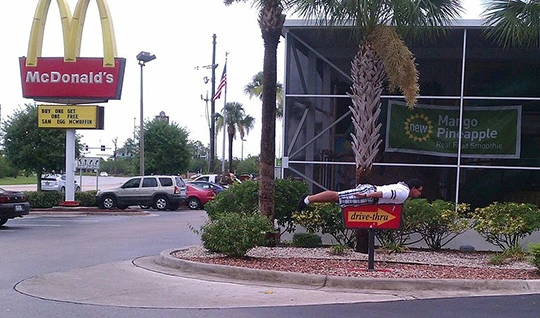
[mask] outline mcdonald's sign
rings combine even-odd
[[[106,102],[110,99],[120,99],[122,90],[125,65],[125,59],[116,57],[116,43],[112,21],[106,0],[96,0],[100,17],[103,43],[103,58],[92,58],[80,57],[81,40],[87,11],[90,0],[78,0],[73,16],[66,0],[56,0],[60,12],[63,34],[64,57],[41,57],[45,24],[51,0],[39,0],[35,13],[30,36],[27,56],[19,59],[23,94],[23,98],[31,98],[37,101],[66,104],[80,104]]]

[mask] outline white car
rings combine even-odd
[[[100,175],[100,177],[108,177],[109,176],[107,172],[101,172]]]
[[[42,176],[41,183],[41,190],[44,191],[54,191],[65,192],[66,184],[66,175],[53,174],[49,174],[49,175]],[[75,191],[80,191],[81,189],[76,180],[74,180],[75,184]]]
[[[223,185],[223,183],[221,181],[221,175],[217,174],[203,174],[205,175],[200,175],[197,177],[191,180],[192,181],[205,181],[215,183],[219,185]],[[233,181],[236,183],[242,183],[242,181],[235,177],[235,178]]]

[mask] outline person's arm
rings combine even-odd
[[[363,193],[358,193],[354,194],[356,197],[361,198],[382,198],[383,194],[381,191],[375,191],[377,192]]]

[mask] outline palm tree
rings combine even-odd
[[[245,135],[249,134],[250,130],[253,129],[255,120],[252,116],[246,115],[242,104],[235,102],[231,102],[225,104],[224,111],[224,115],[216,114],[217,123],[215,128],[219,131],[224,127],[224,117],[226,122],[229,150],[228,148],[229,171],[232,172],[233,170],[232,164],[233,160],[233,141],[236,137],[237,131],[239,134],[241,139],[244,139]]]
[[[246,85],[244,89],[244,93],[249,96],[250,99],[256,97],[262,100],[263,84],[263,72],[259,72],[253,76],[252,81]],[[277,82],[276,85],[276,95],[277,93],[276,100],[277,104],[276,113],[276,118],[280,120],[283,116],[283,88],[281,83]]]
[[[487,32],[487,36],[494,39],[501,45],[505,47],[518,46],[531,47],[540,46],[540,2],[533,0],[495,0],[486,2],[486,6],[482,16],[484,17],[485,25],[490,26]]]
[[[279,0],[256,0],[255,3],[259,11],[258,21],[264,44],[263,73],[263,82],[264,84],[262,94],[262,113],[261,120],[262,124],[261,135],[260,167],[259,174],[260,179],[259,184],[259,209],[260,213],[273,219],[275,208],[274,193],[275,195],[274,182],[275,142],[276,112],[277,68],[277,47],[279,43],[285,18],[283,12],[283,8],[285,1]],[[225,5],[229,5],[235,2],[244,2],[247,0],[224,0]]]
[[[374,161],[379,152],[379,147],[382,142],[379,131],[381,127],[378,119],[381,111],[381,97],[385,81],[388,81],[389,91],[399,91],[403,94],[408,106],[412,108],[416,103],[416,97],[419,91],[418,78],[414,57],[402,40],[400,35],[428,35],[436,30],[437,26],[446,25],[458,16],[462,9],[460,0],[429,0],[419,1],[397,0],[379,1],[381,0],[351,1],[319,0],[315,6],[312,1],[290,0],[294,6],[295,12],[304,17],[315,18],[321,24],[327,24],[331,26],[340,26],[352,24],[359,39],[359,48],[351,66],[352,85],[349,95],[352,101],[351,112],[354,129],[352,147],[355,154],[356,172],[356,183],[368,183]],[[358,230],[357,235],[357,250],[363,252],[368,250],[367,230]]]
[[[380,97],[387,79],[390,92],[400,90],[410,108],[414,107],[419,89],[417,72],[413,55],[404,43],[400,35],[427,35],[437,30],[435,27],[447,24],[458,16],[462,9],[459,0],[423,1],[392,0],[344,1],[322,0],[315,7],[312,1],[292,1],[295,7],[295,12],[305,17],[316,18],[318,23],[335,26],[352,24],[360,41],[358,52],[353,59],[351,69],[352,81],[350,96],[352,100],[351,109],[355,131],[352,135],[356,166],[356,183],[367,182],[375,158],[379,151],[379,147],[382,141],[379,134],[380,126],[378,119],[381,109]]]

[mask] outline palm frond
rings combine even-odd
[[[489,3],[482,15],[485,21],[484,25],[491,27],[486,32],[487,37],[493,39],[498,43],[504,47],[515,47],[519,46],[532,47],[537,47],[540,43],[540,3],[535,0],[494,0]]]

